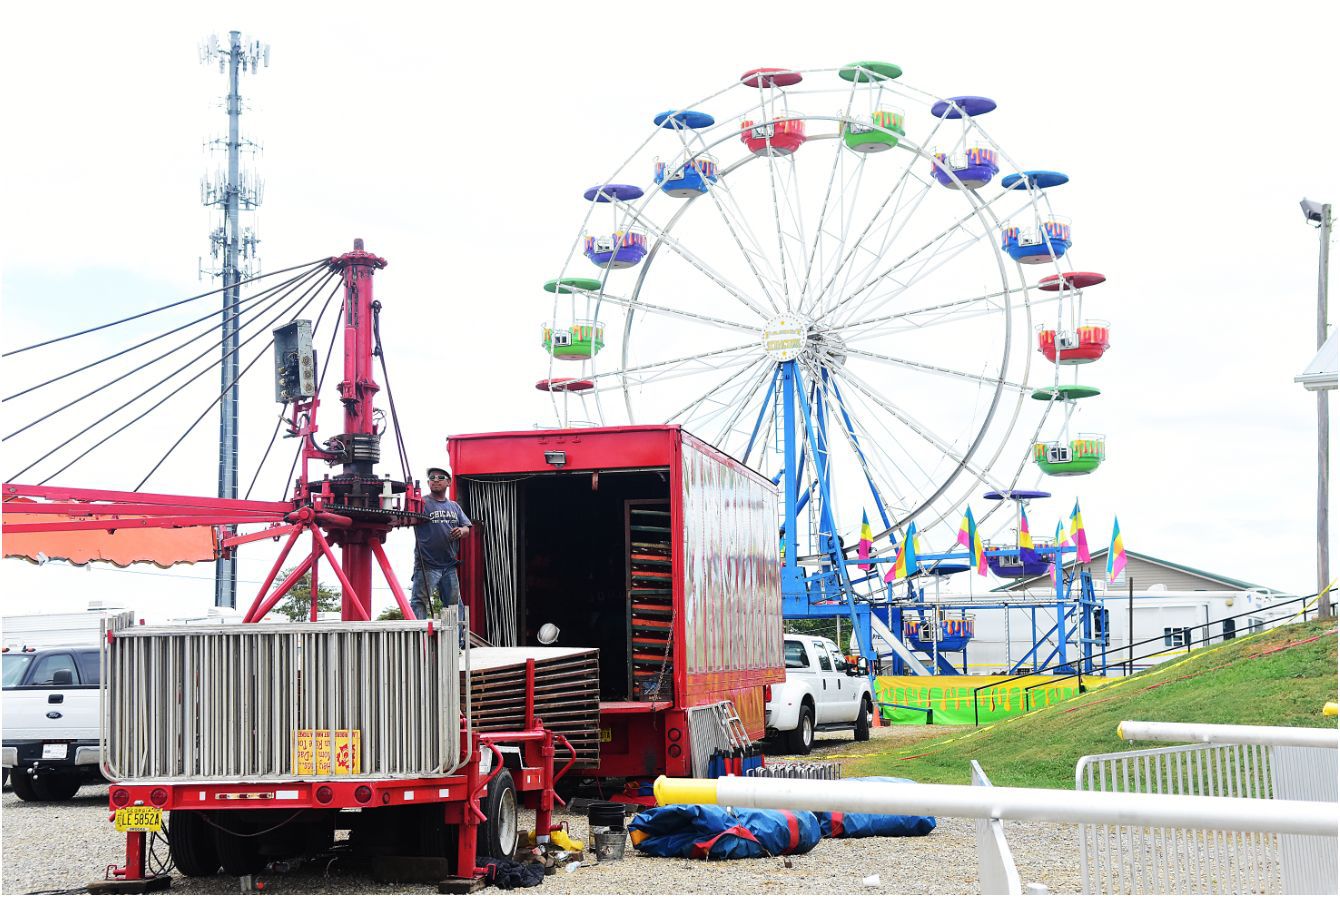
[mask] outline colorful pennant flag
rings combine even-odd
[[[862,522],[857,550],[858,559],[865,562],[870,558],[873,541],[873,536],[866,512],[863,509]],[[862,563],[857,565],[860,570],[867,572],[871,569],[872,565],[868,563]]]
[[[1038,559],[1025,511],[1021,504],[1020,509],[1020,521],[1018,538],[1019,552],[1019,559],[1022,564],[1036,563]]]
[[[1049,575],[1059,576],[1059,570],[1063,560],[1063,554],[1061,550],[1066,543],[1065,531],[1061,522],[1059,520],[1056,525],[1053,542],[1053,546],[1054,550],[1051,556],[1052,560],[1048,571]]]
[[[898,548],[894,564],[884,578],[887,583],[908,578],[911,574],[916,572],[918,565],[915,546],[916,540],[916,530],[915,523],[909,523],[905,539]]]
[[[1077,548],[1077,556],[1080,563],[1089,563],[1091,559],[1086,533],[1080,511],[1078,500],[1076,500],[1070,519],[1070,536]]]
[[[1109,582],[1119,578],[1127,563],[1127,557],[1117,518],[1114,515],[1114,524],[1112,537],[1107,560],[1107,578]]]
[[[968,548],[972,566],[976,568],[979,575],[986,576],[987,572],[986,556],[978,529],[970,507],[970,505],[965,511],[956,542]]]

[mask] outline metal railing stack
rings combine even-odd
[[[106,777],[119,782],[263,781],[342,778],[408,778],[452,773],[462,762],[460,677],[463,665],[468,676],[468,652],[458,646],[460,620],[454,607],[432,621],[299,623],[198,626],[135,626],[127,614],[106,623],[101,660],[102,758]]]

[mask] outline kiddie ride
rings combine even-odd
[[[301,439],[302,475],[286,503],[4,484],[5,518],[4,535],[224,526],[221,551],[255,540],[286,538],[283,549],[240,626],[143,626],[124,615],[106,626],[103,641],[102,761],[110,786],[111,819],[126,836],[126,860],[95,887],[134,892],[167,887],[168,876],[150,876],[146,867],[152,839],[165,830],[178,872],[189,876],[258,873],[272,859],[311,855],[333,846],[336,829],[350,830],[350,848],[358,857],[434,857],[441,875],[469,881],[481,873],[476,856],[510,857],[517,842],[517,801],[535,810],[538,831],[548,832],[557,783],[578,756],[567,738],[547,727],[536,713],[536,660],[526,659],[514,691],[515,722],[501,730],[471,711],[472,650],[467,647],[467,616],[450,607],[434,620],[415,621],[381,544],[391,530],[424,520],[418,484],[373,472],[380,458],[379,412],[374,413],[377,302],[373,300],[373,274],[386,263],[355,242],[355,250],[317,265],[343,286],[344,379],[339,385],[345,428],[337,438],[317,444],[318,386],[307,321],[294,322],[276,331],[277,399],[290,407],[290,433]],[[312,589],[311,622],[291,625],[259,622],[308,571]],[[323,557],[342,586],[341,622],[316,623],[317,565]],[[406,619],[401,622],[370,622],[372,571],[375,560]],[[311,538],[307,556],[272,590],[281,567],[303,533]],[[340,466],[340,473],[313,479],[307,471],[312,458]],[[243,524],[261,524],[261,530],[238,535]]]

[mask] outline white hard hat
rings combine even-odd
[[[555,625],[551,623],[545,623],[540,628],[538,632],[537,638],[540,643],[544,645],[550,645],[556,642],[561,630]]]

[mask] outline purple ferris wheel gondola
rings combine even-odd
[[[591,262],[601,268],[621,269],[631,267],[639,263],[647,253],[647,235],[638,229],[620,229],[610,234],[588,235],[584,238],[584,253]]]
[[[942,186],[953,189],[959,189],[960,185],[972,189],[977,189],[989,183],[999,171],[996,150],[984,147],[968,147],[960,153],[949,154],[938,151],[933,153],[932,175]]]

